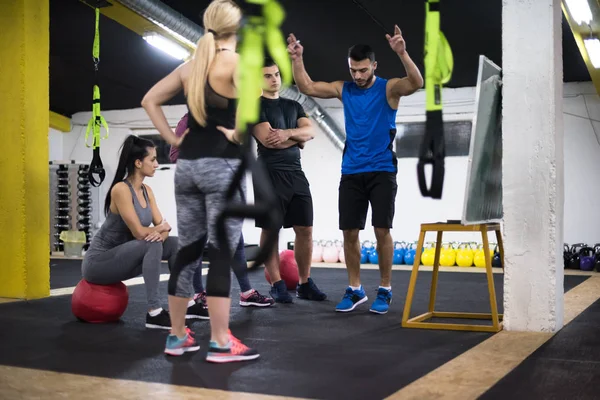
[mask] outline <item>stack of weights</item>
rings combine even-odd
[[[86,238],[86,242],[83,247],[84,250],[87,250],[90,244],[91,236],[90,232],[91,226],[91,212],[92,210],[90,194],[90,185],[88,177],[88,173],[89,165],[80,165],[78,171],[78,206],[77,210],[78,212],[77,217],[78,221],[77,226],[78,230],[85,232]]]
[[[54,247],[56,251],[64,251],[64,246],[63,242],[59,240],[62,231],[69,230],[70,228],[71,217],[69,213],[70,211],[71,194],[69,182],[69,171],[67,165],[59,165],[59,166],[56,172],[57,176],[57,191],[55,225],[56,230],[55,235]]]

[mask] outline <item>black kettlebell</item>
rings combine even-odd
[[[600,243],[596,243],[593,248],[594,252],[594,270],[597,270],[595,271],[600,272]]]
[[[498,245],[496,245],[494,249],[494,253],[492,261],[492,267],[501,268],[502,266],[502,262],[500,256],[499,250],[498,249]]]
[[[575,269],[579,270],[580,268],[580,251],[582,248],[588,246],[583,243],[577,243],[579,244],[574,244],[571,248],[571,256],[568,263],[568,268],[571,269]]]
[[[570,246],[566,243],[564,243],[563,252],[564,268],[567,269],[569,268],[569,263],[572,256],[572,254]]]

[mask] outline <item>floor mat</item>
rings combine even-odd
[[[76,321],[70,310],[70,296],[59,296],[34,301],[4,304],[0,316],[4,340],[0,341],[0,364],[107,377],[176,384],[226,390],[326,399],[384,398],[488,338],[490,333],[439,331],[403,329],[400,324],[410,271],[393,271],[394,300],[388,315],[378,315],[368,312],[379,282],[379,273],[375,270],[361,271],[363,285],[370,299],[351,313],[334,313],[335,304],[340,300],[347,283],[347,275],[344,269],[313,268],[313,280],[330,296],[325,302],[312,302],[295,299],[295,303],[263,309],[239,307],[239,290],[233,277],[231,329],[236,336],[261,352],[259,361],[215,366],[204,361],[209,333],[209,322],[197,322],[192,326],[202,347],[199,353],[173,359],[162,354],[167,332],[144,329],[146,306],[144,285],[129,286],[130,303],[120,323],[94,326]],[[438,300],[439,310],[489,312],[485,273],[440,273]],[[426,311],[431,272],[421,272],[419,278],[413,314]],[[269,291],[261,268],[250,272],[250,282],[262,293]],[[566,291],[588,277],[565,276]],[[500,311],[502,307],[502,274],[495,277]],[[162,282],[160,291],[166,294],[166,282]]]

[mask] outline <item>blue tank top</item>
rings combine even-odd
[[[342,162],[342,174],[352,174],[370,172],[397,172],[397,159],[393,149],[393,141],[396,135],[396,115],[397,111],[389,106],[386,95],[386,88],[387,80],[377,77],[374,84],[369,89],[361,89],[353,82],[344,82],[342,96],[344,111],[346,138]]]

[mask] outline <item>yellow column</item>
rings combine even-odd
[[[49,0],[0,0],[0,94],[0,134],[2,138],[0,152],[0,297],[32,299],[49,296],[49,187],[48,150],[49,113]]]

